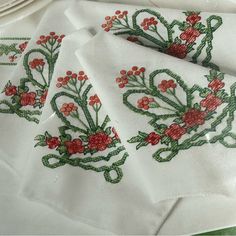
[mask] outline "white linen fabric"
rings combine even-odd
[[[195,1],[175,0],[97,0],[98,2],[119,3],[125,3],[133,5],[155,6],[162,8],[170,8],[183,10],[207,11],[208,12],[220,12],[235,13],[236,11],[236,1],[234,0],[205,0]]]
[[[205,102],[214,95],[207,88],[211,80],[224,75],[202,67],[194,65],[134,44],[109,34],[101,33],[77,52],[79,60],[89,76],[95,89],[100,96],[102,101],[112,120],[114,121],[121,139],[129,154],[136,157],[140,163],[147,177],[149,186],[155,191],[155,200],[159,201],[171,198],[190,196],[213,193],[228,194],[235,194],[234,168],[236,164],[234,156],[235,141],[233,137],[234,124],[227,114],[228,105],[219,107],[209,107],[205,109]],[[234,97],[234,77],[225,75],[224,89]],[[215,115],[208,118],[204,121],[200,119],[195,120],[195,112],[199,114],[212,114],[208,109],[216,111]],[[170,93],[164,88],[167,82],[174,83]],[[140,70],[144,71],[143,67],[147,68],[144,73],[138,73],[136,77],[133,71]],[[209,91],[208,96],[200,92]],[[176,108],[172,101],[179,103]],[[181,149],[175,149],[175,144]],[[228,140],[232,133],[232,140]],[[221,141],[215,137],[222,137]],[[222,124],[218,121],[222,118]],[[173,131],[178,136],[173,135]]]
[[[62,1],[51,4],[39,25],[37,30],[20,60],[11,78],[3,90],[5,91],[0,95],[1,123],[0,131],[1,135],[1,141],[0,150],[1,160],[3,160],[15,170],[19,175],[23,168],[27,159],[28,152],[33,145],[32,141],[35,136],[35,129],[40,118],[41,110],[44,104],[54,67],[58,54],[60,45],[64,35],[71,32],[74,28],[63,14],[64,10],[70,3],[69,1]]]
[[[236,34],[235,30],[231,27],[232,23],[236,21],[236,16],[232,14],[216,13],[216,14],[204,12],[198,13],[189,12],[171,9],[165,9],[153,7],[148,7],[128,5],[122,4],[102,3],[87,1],[80,1],[74,3],[66,12],[67,16],[77,29],[85,27],[89,27],[97,32],[104,30],[142,45],[147,46],[174,56],[201,64],[201,65],[213,67],[230,74],[235,75],[236,73],[234,64],[236,52],[236,48],[232,46],[228,50],[229,44],[227,43],[229,38],[234,39]],[[96,8],[96,12],[90,10]]]
[[[157,204],[153,198],[153,190],[149,188],[149,183],[147,183],[137,159],[131,156],[127,158],[126,162],[121,166],[123,173],[123,178],[117,183],[106,177],[106,169],[104,173],[104,177],[97,171],[92,172],[93,168],[87,169],[85,172],[87,166],[91,166],[105,168],[110,165],[117,170],[116,166],[119,161],[113,160],[115,157],[108,161],[105,159],[94,164],[92,159],[96,160],[98,155],[102,156],[109,152],[100,150],[97,155],[92,155],[84,151],[75,155],[58,155],[58,150],[54,150],[43,147],[34,149],[31,154],[35,158],[30,158],[30,163],[28,167],[28,173],[25,178],[25,183],[22,190],[25,197],[45,203],[58,211],[62,212],[68,216],[97,227],[119,234],[155,234],[159,229],[165,219],[175,203],[175,201],[169,201]],[[60,78],[69,70],[68,76],[72,74],[69,71],[81,73],[82,69],[74,54],[75,50],[79,47],[80,43],[89,40],[91,36],[85,31],[72,34],[65,39],[58,59],[49,93],[48,102],[63,95],[63,102],[76,102],[67,98],[73,96],[74,92],[68,89],[67,85],[62,87],[58,86],[58,81],[62,81]],[[47,132],[51,135],[58,136],[58,128],[63,126],[63,118],[55,112],[55,108],[52,102],[46,103],[39,127],[39,134]],[[80,99],[80,94],[78,91],[89,91],[89,96],[94,96],[93,88],[90,87],[89,80],[84,80],[85,84],[82,90],[78,87],[77,94],[81,102],[85,94]],[[45,163],[46,157],[51,157],[55,159],[56,164],[50,168],[50,164]],[[72,136],[72,140],[78,140],[80,132],[73,133],[70,127],[69,132]],[[83,121],[86,123],[84,118],[81,113],[81,109],[84,109],[77,100],[79,115]],[[80,120],[75,121],[69,120],[78,127],[82,127]],[[105,111],[101,106],[99,114],[99,122]],[[122,159],[125,154],[119,153],[116,158]],[[83,162],[84,158],[89,158],[91,162]],[[67,147],[67,153],[71,150]],[[48,168],[43,166],[43,162]],[[60,137],[62,143],[62,134]],[[65,163],[62,162],[67,158]],[[68,116],[68,120],[72,118]]]

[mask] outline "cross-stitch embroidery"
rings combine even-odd
[[[55,32],[52,32],[48,35],[42,35],[37,42],[38,48],[32,49],[27,52],[24,56],[23,63],[23,67],[26,73],[24,77],[19,80],[19,84],[13,84],[10,80],[6,85],[2,93],[5,93],[6,99],[0,101],[0,113],[9,114],[15,114],[29,121],[37,123],[39,122],[39,117],[41,114],[41,108],[43,107],[46,100],[47,93],[50,83],[61,44],[62,41],[65,35],[58,36]]]
[[[184,21],[175,20],[170,23],[159,13],[153,10],[147,9],[143,9],[136,12],[131,17],[127,11],[123,11],[117,10],[113,16],[106,16],[105,21],[102,25],[102,28],[107,32],[111,31],[116,35],[123,35],[130,41],[153,48],[157,50],[182,59],[188,57],[193,63],[197,63],[199,57],[202,53],[206,53],[206,58],[199,62],[204,66],[219,70],[219,67],[211,62],[213,45],[212,43],[213,39],[213,34],[222,24],[222,18],[219,16],[213,15],[208,18],[205,25],[201,22],[202,17],[200,16],[200,12],[184,12],[186,17]],[[205,52],[203,51],[205,47]]]
[[[80,167],[86,170],[92,170],[96,172],[102,172],[106,180],[111,183],[119,183],[123,175],[121,167],[125,162],[128,155],[123,146],[121,146],[120,140],[114,128],[109,125],[109,117],[101,112],[102,105],[98,96],[91,91],[92,87],[88,82],[88,78],[83,71],[76,73],[68,71],[64,77],[58,78],[57,86],[61,91],[55,94],[51,101],[51,107],[64,126],[59,128],[59,136],[53,136],[47,132],[36,137],[37,142],[36,146],[46,147],[50,149],[55,149],[59,155],[53,154],[49,154],[43,157],[42,161],[45,166],[51,168],[55,168],[63,166],[67,164],[76,167]],[[98,156],[95,154],[101,154]]]
[[[0,37],[0,65],[15,65],[17,64],[17,60],[19,59],[21,55],[24,51],[27,46],[28,42],[30,39],[31,38],[26,38]]]
[[[213,70],[206,76],[207,80],[207,87],[202,87],[196,84],[190,87],[177,75],[168,69],[157,70],[151,73],[147,79],[145,67],[138,68],[136,65],[127,71],[125,70],[120,71],[120,75],[116,78],[119,88],[124,89],[123,102],[130,110],[139,114],[150,118],[149,125],[154,128],[152,132],[139,131],[137,135],[131,138],[128,143],[136,143],[137,150],[149,145],[157,146],[157,150],[152,156],[159,162],[169,161],[181,151],[196,146],[201,146],[208,143],[214,143],[218,142],[228,148],[236,148],[236,135],[232,130],[236,108],[236,97],[235,93],[236,87],[236,83],[232,84],[228,93],[225,89],[224,74]],[[206,138],[212,132],[214,136],[208,140]],[[217,128],[225,124],[221,131],[217,131]]]

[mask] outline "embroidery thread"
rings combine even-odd
[[[21,55],[24,51],[27,46],[28,42],[31,39],[29,38],[22,38],[4,37],[0,37],[0,56],[1,62],[0,60],[0,65],[17,65],[16,60],[20,58]]]
[[[39,123],[39,117],[41,114],[41,108],[43,107],[46,100],[47,93],[50,83],[54,69],[55,64],[59,53],[59,49],[62,41],[65,35],[58,36],[55,32],[52,32],[48,35],[42,35],[37,42],[38,48],[32,49],[25,53],[23,61],[23,67],[26,73],[25,77],[21,78],[19,84],[14,84],[9,80],[2,92],[6,95],[6,99],[0,101],[0,113],[9,114],[15,114],[31,122]]]
[[[201,21],[202,17],[200,16],[200,12],[184,12],[186,17],[184,21],[175,20],[170,23],[159,13],[153,10],[147,9],[137,10],[132,16],[129,16],[128,11],[123,11],[117,10],[113,16],[106,16],[105,21],[102,25],[102,28],[107,32],[111,31],[116,35],[125,35],[129,41],[145,46],[153,48],[157,50],[182,59],[187,57],[187,55],[191,53],[190,57],[193,63],[198,63],[199,56],[204,52],[203,49],[205,48],[206,57],[200,62],[203,66],[218,70],[219,70],[219,67],[211,62],[213,45],[212,43],[213,39],[213,34],[222,24],[222,18],[216,15],[212,15],[207,19],[205,26]]]
[[[103,118],[101,111],[102,105],[98,96],[91,91],[92,85],[88,83],[88,77],[82,70],[78,73],[74,73],[71,71],[67,71],[66,76],[57,78],[57,86],[61,91],[55,94],[51,101],[51,105],[52,109],[63,124],[59,129],[59,136],[53,136],[47,132],[41,135],[39,135],[34,139],[39,142],[35,146],[46,147],[59,153],[59,155],[53,154],[46,155],[41,159],[45,167],[52,168],[57,168],[66,165],[77,167],[87,170],[91,170],[97,172],[101,172],[104,174],[105,180],[111,183],[119,183],[123,176],[123,173],[121,167],[125,162],[128,155],[125,151],[125,148],[122,146],[118,135],[113,127],[109,126],[110,119],[106,114]],[[80,155],[83,157],[75,157],[75,155]],[[101,154],[98,156],[94,155]]]
[[[224,74],[213,70],[206,76],[208,84],[207,88],[195,84],[190,88],[178,75],[167,69],[156,70],[149,75],[149,80],[146,76],[146,71],[144,67],[139,68],[135,66],[130,70],[121,70],[118,78],[116,78],[116,82],[121,89],[127,89],[123,95],[123,103],[132,111],[136,113],[150,118],[149,125],[153,127],[153,131],[149,133],[140,130],[137,135],[127,141],[136,145],[137,150],[146,146],[150,145],[154,146],[159,145],[158,150],[153,154],[153,158],[160,162],[164,162],[169,161],[177,155],[180,151],[188,149],[192,147],[201,146],[208,143],[214,143],[218,142],[228,148],[236,148],[236,134],[232,131],[234,119],[234,114],[236,110],[236,83],[232,84],[228,93],[225,89]],[[207,140],[206,135],[217,133],[216,130],[224,121],[227,125],[219,133]]]

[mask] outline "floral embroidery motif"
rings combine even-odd
[[[196,84],[190,87],[177,75],[168,69],[157,70],[151,73],[147,79],[145,67],[138,68],[136,65],[129,70],[121,70],[119,77],[115,79],[120,89],[125,90],[123,96],[123,102],[131,111],[150,118],[148,123],[153,130],[149,133],[140,130],[137,135],[131,138],[128,142],[136,144],[136,150],[149,145],[157,146],[157,150],[153,155],[154,159],[160,162],[170,161],[174,157],[182,150],[186,150],[192,147],[201,146],[208,143],[212,144],[218,142],[228,148],[236,148],[236,133],[232,132],[234,118],[234,114],[236,110],[236,83],[233,83],[228,91],[225,90],[224,74],[213,70],[206,76],[207,80],[207,87],[202,87]],[[225,128],[218,131],[218,126],[224,124]],[[206,135],[211,138],[206,139]]]
[[[206,48],[206,57],[201,62],[203,66],[210,67],[219,71],[219,67],[211,62],[212,57],[211,52],[213,48],[212,42],[213,40],[213,34],[222,24],[222,18],[219,16],[213,15],[208,18],[205,25],[201,22],[202,18],[199,12],[184,12],[185,16],[186,16],[184,21],[175,20],[171,23],[167,22],[161,14],[155,11],[148,9],[143,9],[138,11],[137,11],[131,16],[129,16],[128,11],[123,11],[117,10],[113,16],[105,16],[105,22],[100,26],[107,32],[111,31],[116,35],[123,35],[130,41],[135,43],[153,48],[157,50],[182,59],[187,57],[188,53],[193,63],[197,63],[199,56],[203,53],[203,49]]]
[[[110,119],[106,114],[105,117],[101,111],[102,105],[98,96],[92,92],[92,85],[88,83],[88,78],[82,70],[77,73],[71,71],[67,71],[66,75],[57,79],[56,87],[62,91],[55,94],[51,101],[51,107],[57,116],[62,122],[64,126],[59,128],[59,136],[54,136],[46,132],[41,135],[39,135],[34,139],[39,142],[35,146],[47,147],[49,149],[54,149],[59,155],[53,154],[49,154],[43,157],[42,161],[45,166],[51,168],[57,168],[65,165],[69,165],[87,170],[92,170],[96,172],[101,172],[104,174],[105,180],[111,183],[119,183],[123,176],[121,167],[125,162],[128,155],[125,151],[115,130],[113,127],[109,126]],[[74,155],[81,155],[81,157],[77,157]],[[96,156],[99,152],[100,156]]]
[[[28,42],[31,39],[29,38],[22,38],[0,37],[0,56],[1,62],[0,60],[0,65],[15,65],[17,64],[17,60],[19,59],[21,55],[24,51],[27,46]]]
[[[15,114],[29,121],[37,123],[39,122],[39,117],[41,114],[41,109],[44,105],[46,98],[48,90],[54,69],[55,64],[57,59],[62,40],[66,35],[58,35],[54,32],[52,32],[48,35],[42,35],[37,42],[38,48],[32,49],[27,52],[24,56],[23,65],[26,75],[19,80],[19,84],[14,84],[10,81],[7,83],[2,93],[5,93],[6,99],[0,101],[0,113],[9,114]],[[27,46],[22,44],[19,46],[23,49]]]

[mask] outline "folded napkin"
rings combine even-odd
[[[12,76],[8,80],[7,84],[4,86],[3,91],[0,96],[0,131],[1,135],[0,140],[0,158],[19,171],[24,167],[28,152],[33,145],[32,141],[34,137],[35,128],[40,119],[41,111],[46,99],[48,89],[58,55],[62,40],[67,33],[73,31],[73,27],[71,24],[63,14],[64,10],[71,3],[67,1],[59,1],[52,4],[51,5],[43,17],[35,34],[32,38],[22,56]]]
[[[11,76],[14,70],[14,68],[26,47],[40,20],[40,18],[43,14],[45,10],[42,10],[12,24],[5,26],[0,27],[0,68],[1,72],[0,87],[0,91],[2,91],[5,85]]]
[[[106,110],[113,121],[123,143],[129,154],[139,161],[147,179],[155,194],[155,200],[159,201],[171,198],[215,193],[224,194],[235,194],[235,169],[236,165],[235,156],[236,151],[234,114],[235,110],[235,77],[230,76],[214,70],[210,70],[154,51],[126,41],[110,34],[101,33],[96,36],[77,52],[78,58],[89,77]]]
[[[163,8],[170,8],[179,9],[184,10],[182,9],[189,10],[193,10],[213,12],[224,12],[235,13],[236,11],[236,1],[234,0],[202,0],[196,1],[176,0],[167,0],[169,1],[163,0],[96,0],[99,2],[106,2],[113,3],[111,2],[118,3],[125,3],[135,5],[155,6]]]
[[[236,16],[232,14],[217,13],[217,14],[203,12],[183,11],[168,9],[160,9],[153,7],[146,7],[129,5],[102,3],[87,1],[80,1],[74,3],[66,12],[67,16],[78,30],[83,27],[90,27],[98,31],[103,30],[120,36],[138,44],[149,47],[176,57],[196,63],[232,74],[236,75],[234,62],[236,59],[236,48],[232,45],[229,52],[229,39],[235,39],[236,31],[232,26],[236,20]],[[91,9],[97,9],[92,12]]]
[[[136,156],[129,156],[120,142],[119,138],[97,95],[90,84],[90,79],[84,72],[74,53],[79,46],[91,38],[87,31],[81,31],[66,37],[62,46],[49,91],[48,99],[45,105],[39,126],[35,149],[31,152],[22,192],[25,197],[48,204],[55,209],[70,217],[117,234],[155,234],[158,230],[174,205],[176,201],[170,201],[156,204],[153,198],[153,192],[143,174],[142,169]]]

